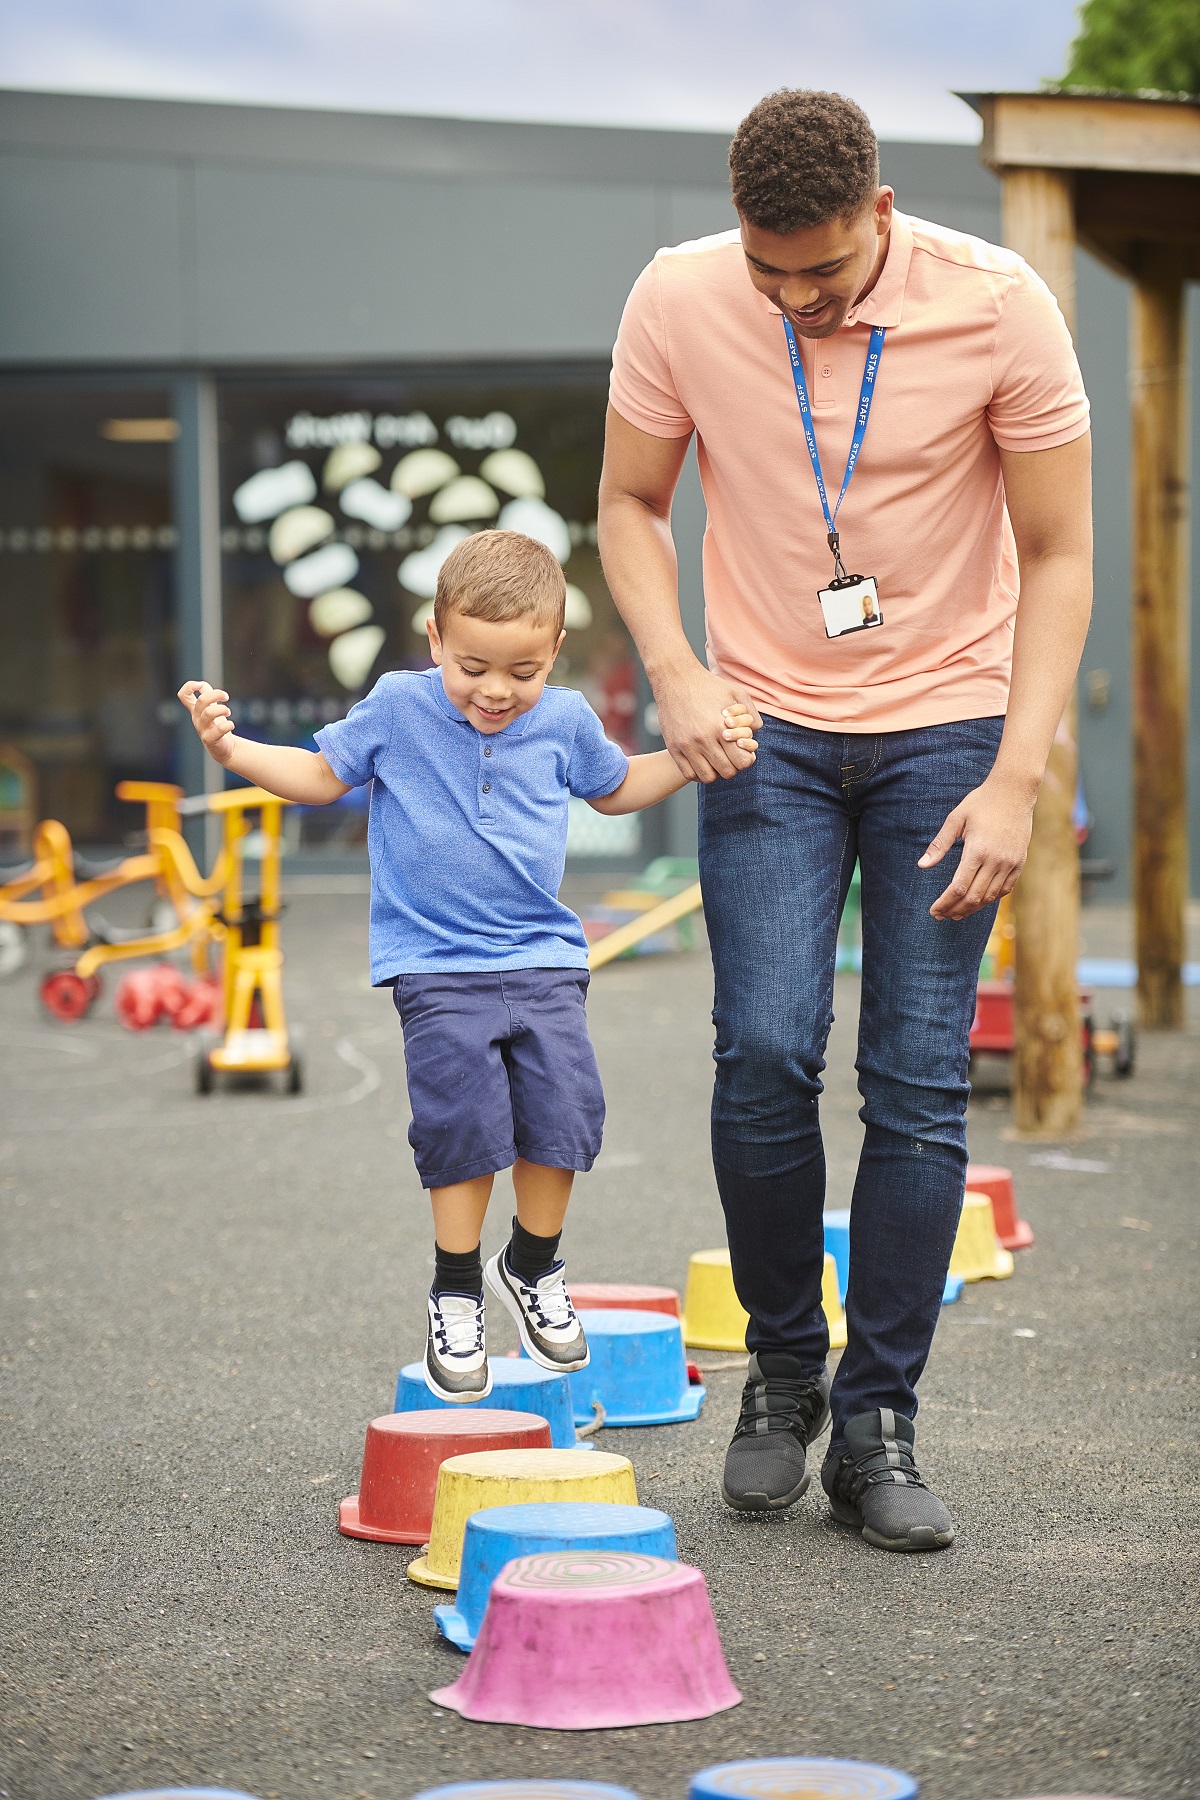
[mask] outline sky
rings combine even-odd
[[[832,88],[860,101],[883,138],[976,141],[979,121],[951,92],[1034,87],[1062,72],[1076,24],[1073,0],[450,0],[69,0],[0,0],[0,86],[162,97],[219,99],[422,114],[729,130],[762,94],[782,86]]]

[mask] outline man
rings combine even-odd
[[[700,783],[700,863],[716,982],[712,1148],[738,1294],[749,1314],[749,1376],[722,1483],[727,1504],[748,1511],[789,1507],[807,1488],[806,1447],[833,1420],[822,1480],[833,1514],[885,1550],[940,1549],[955,1536],[948,1510],[921,1479],[914,1457],[916,1385],[928,1354],[964,1192],[967,1047],[978,968],[999,897],[1013,888],[1026,857],[1033,806],[1082,651],[1091,604],[1089,412],[1069,335],[1048,288],[1014,253],[901,214],[879,181],[876,139],[861,109],[835,94],[784,91],[764,99],[740,125],[729,155],[739,229],[659,253],[631,291],[615,350],[600,512],[600,544],[610,588],[644,658],[668,750]],[[863,967],[858,1064],[865,1135],[853,1197],[846,1347],[830,1392],[821,1288],[825,1170],[818,1115],[839,918],[856,858],[861,868]],[[669,508],[693,431],[709,515],[704,551],[708,669],[692,656],[680,620]],[[763,715],[755,767],[736,774],[715,714],[744,701]]]

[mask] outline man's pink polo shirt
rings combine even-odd
[[[1018,255],[980,240],[897,212],[880,280],[834,335],[818,342],[799,338],[827,491],[833,506],[845,471],[871,329],[888,327],[866,437],[838,522],[846,568],[878,579],[883,628],[828,640],[816,594],[834,573],[821,507],[806,447],[780,312],[751,286],[736,230],[659,252],[629,294],[614,353],[610,401],[633,426],[660,438],[695,435],[708,512],[704,564],[709,663],[751,693],[763,711],[816,729],[871,734],[1004,713],[1007,701],[1019,571],[996,450],[1037,451],[1064,445],[1087,431],[1089,408],[1069,333],[1049,289]]]

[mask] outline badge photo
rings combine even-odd
[[[828,588],[818,592],[828,638],[833,639],[849,633],[874,628],[883,624],[875,578],[855,575],[832,582]]]

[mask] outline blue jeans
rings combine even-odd
[[[738,1295],[750,1316],[749,1350],[790,1350],[809,1371],[823,1367],[829,1344],[821,1300],[825,1163],[817,1108],[832,1008],[837,929],[856,858],[861,868],[863,963],[857,1066],[865,1132],[852,1202],[846,1348],[833,1381],[833,1445],[838,1446],[849,1417],[882,1406],[914,1419],[917,1382],[927,1360],[962,1203],[966,1162],[967,1057],[977,974],[996,909],[990,905],[961,922],[936,922],[928,910],[958,865],[958,846],[931,871],[916,864],[952,808],[991,772],[1004,719],[985,718],[902,732],[843,736],[766,718],[754,767],[700,788],[700,869],[715,972],[716,1079],[712,1110],[712,1149]]]

